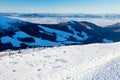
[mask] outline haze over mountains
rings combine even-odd
[[[3,17],[3,15],[1,12],[2,17],[1,15],[0,20],[0,46],[1,46],[0,50],[13,49],[25,48],[30,47],[47,46],[53,46],[70,45],[78,45],[94,43],[103,43],[116,42],[120,41],[120,36],[119,38],[120,32],[119,33],[120,28],[119,23],[105,27],[102,27],[90,22],[84,21],[75,21],[71,20],[67,22],[64,22],[56,24],[43,24],[33,23],[16,19],[11,18],[7,18],[14,15],[14,16],[18,15],[16,16],[24,15],[25,18],[25,14],[16,14],[18,13],[10,14],[4,14],[4,16],[8,16],[7,17]],[[43,18],[44,17],[56,17],[56,15],[44,14]],[[28,18],[29,17],[33,17],[31,15],[34,17],[35,14],[26,14]],[[96,15],[92,15],[94,16],[89,16],[92,18],[98,18]],[[61,17],[59,14],[58,17]],[[43,15],[42,13],[41,15]],[[38,17],[37,15],[36,17]],[[98,17],[100,18],[102,17]]]
[[[50,13],[0,13],[1,16],[5,16],[13,18],[22,20],[34,23],[45,24],[57,24],[63,22],[68,22],[69,20],[82,21],[86,21],[91,22],[103,27],[109,25],[116,24],[114,23],[120,22],[120,15],[118,14],[81,14],[83,13],[79,14],[75,13],[67,14],[66,12],[66,14]]]
[[[120,14],[90,14],[76,13],[67,13],[69,14],[65,13],[0,13],[1,16],[12,16],[16,17],[14,16],[19,17],[35,17],[33,18],[38,17],[59,17],[57,18],[62,17],[75,17],[78,18],[76,17],[81,18],[106,18],[111,19],[120,18]]]

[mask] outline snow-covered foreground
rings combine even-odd
[[[0,80],[120,80],[120,43],[113,43],[109,44],[96,44],[84,45],[68,46],[60,47],[48,48],[40,50],[37,48],[33,50],[31,49],[27,50],[23,50],[21,54],[17,54],[9,56],[5,56],[0,58]],[[3,52],[0,53],[1,54],[3,54]]]

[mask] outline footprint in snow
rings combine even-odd
[[[66,53],[68,51],[63,51],[63,53]]]
[[[28,64],[31,68],[32,67],[35,65],[28,63],[30,62],[25,62],[27,66]]]
[[[44,58],[50,58],[52,56],[48,55],[45,55]]]
[[[41,78],[40,74],[35,75],[39,78]]]
[[[12,72],[16,72],[18,70],[12,70]]]
[[[12,64],[18,64],[18,62],[13,62],[15,61],[11,62],[8,63]]]
[[[35,56],[35,54],[30,54],[33,56]]]
[[[37,71],[41,71],[41,69],[37,69]]]
[[[52,68],[61,68],[61,66],[52,66]]]
[[[57,59],[54,61],[59,62],[65,63],[68,62],[67,60],[63,59]]]

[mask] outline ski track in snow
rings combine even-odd
[[[41,49],[42,48],[35,48],[34,50],[32,49],[22,50],[22,54],[17,54],[9,56],[0,57],[0,80],[120,80],[120,43],[112,43],[108,44],[95,44],[85,45],[67,46],[57,47]],[[0,54],[4,53],[8,53],[6,52],[0,52]],[[14,51],[14,53],[17,53],[19,51]]]

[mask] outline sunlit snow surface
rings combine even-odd
[[[25,50],[21,50],[22,52],[21,54],[17,54],[18,51],[14,51],[10,53],[16,53],[15,55],[0,57],[0,80],[120,80],[120,43],[111,43],[109,44],[95,44],[85,45],[67,46],[59,47],[40,49],[42,48],[29,49]],[[0,54],[3,54],[8,52],[0,52]]]

